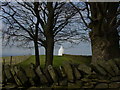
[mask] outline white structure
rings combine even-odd
[[[62,56],[64,52],[63,46],[61,46],[58,52],[58,56]]]

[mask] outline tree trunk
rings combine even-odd
[[[91,41],[92,47],[92,63],[95,63],[97,59],[98,60],[107,60],[119,57],[120,55],[119,44],[119,40],[117,30],[113,29],[115,30],[112,30],[114,32],[109,32],[112,31],[106,27],[107,28],[103,28],[107,30],[107,32],[100,32],[102,33],[98,32],[96,31],[98,31],[98,27],[96,25],[96,30],[93,30],[90,34]]]
[[[53,29],[54,25],[54,13],[53,2],[47,2],[48,16],[47,23],[45,29],[46,40],[45,41],[45,49],[46,55],[45,68],[49,67],[48,66],[53,64],[53,58],[54,44],[54,33]]]
[[[49,39],[48,37],[46,41],[47,45],[45,48],[46,58],[45,64],[45,68],[46,68],[50,65],[53,65],[53,59],[54,45],[54,41],[53,37],[49,37]]]
[[[96,60],[107,60],[120,57],[119,41],[119,37],[116,25],[117,21],[116,15],[117,11],[117,9],[119,5],[118,3],[100,3],[96,2],[98,3],[90,3],[91,12],[91,16],[92,20],[93,20],[89,26],[91,27],[92,31],[90,32],[90,36],[92,48],[92,63],[96,63]]]
[[[40,63],[39,52],[38,43],[36,42],[34,42],[35,52],[35,60],[36,62],[35,63],[36,67],[40,65]]]

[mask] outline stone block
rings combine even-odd
[[[101,80],[103,79],[99,80],[96,82],[103,83],[109,83],[111,81],[109,80]]]
[[[12,74],[14,79],[17,86],[22,86],[22,84],[18,77],[17,76],[15,72],[13,67],[11,68],[11,72]]]
[[[73,68],[71,66],[70,62],[66,61],[64,61],[63,64],[63,66],[65,70],[65,72],[67,76],[68,81],[70,82],[74,82],[74,78],[75,80],[73,73]]]
[[[81,87],[84,88],[94,88],[94,85],[92,83],[88,82],[84,83],[85,84]]]
[[[75,66],[74,69],[74,73],[75,77],[77,80],[81,79],[81,74]]]
[[[80,84],[72,83],[68,82],[68,88],[81,88],[81,85]]]
[[[108,88],[108,84],[106,83],[100,83],[96,85],[95,88]]]
[[[40,77],[40,81],[43,85],[44,84],[48,83],[48,80],[47,79],[41,70],[40,66],[39,65],[36,69],[36,71],[37,75]]]
[[[7,64],[4,68],[5,75],[8,82],[13,82],[13,77],[10,70],[10,66],[8,65]]]
[[[66,74],[64,69],[61,65],[59,68],[60,75],[61,73],[62,78],[65,78],[66,76]]]
[[[59,80],[59,85],[62,86],[67,86],[68,84],[67,79],[65,79],[60,81]]]
[[[86,82],[91,82],[92,80],[93,79],[83,78],[82,77],[81,81]]]
[[[96,64],[95,64],[91,66],[95,69],[94,70],[97,74],[106,75],[107,75],[107,73],[103,68]]]
[[[43,72],[49,83],[50,84],[54,83],[53,82],[52,78],[49,72],[48,71],[47,67],[46,69],[43,69]]]
[[[120,76],[114,76],[116,77],[112,77],[110,80],[114,82],[119,81],[120,81]]]
[[[87,74],[91,74],[92,73],[91,70],[92,70],[91,67],[88,66],[84,64],[80,64],[78,67],[78,71],[79,70]]]
[[[1,79],[0,83],[4,83],[2,84],[6,83],[6,79],[5,72],[6,71],[2,70],[2,78],[0,77],[2,80]]]
[[[37,81],[37,84],[39,84],[39,80],[40,81],[35,72],[35,69],[34,64],[31,64],[26,68],[25,72],[26,70],[26,74],[29,79],[29,83],[30,82],[32,86],[35,86]]]
[[[107,73],[109,77],[110,75],[110,77],[115,75],[114,72],[111,67],[107,62],[108,61],[102,60],[97,60],[97,64],[100,65]]]
[[[114,58],[114,61],[120,70],[120,58],[116,58],[115,60]]]
[[[82,86],[82,88],[84,88],[89,89],[87,88],[91,89],[89,88],[94,88],[94,85],[91,85],[87,86]]]
[[[16,74],[20,81],[21,81],[22,85],[26,86],[28,82],[28,79],[25,72],[21,67],[15,66],[14,69]]]
[[[109,84],[109,88],[120,88],[120,82],[113,82]]]
[[[12,89],[17,87],[16,84],[11,83],[7,83],[7,85],[5,85],[5,88],[12,88]]]
[[[115,74],[116,75],[120,74],[119,73],[119,69],[113,60],[108,60],[107,62],[111,67]]]
[[[53,65],[49,65],[48,68],[48,72],[49,72],[51,77],[55,84],[56,83],[58,82],[58,77],[53,67],[51,66]]]

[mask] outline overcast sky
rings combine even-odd
[[[88,43],[82,42],[78,45],[74,45],[73,47],[70,47],[70,45],[65,43],[63,44],[64,50],[64,54],[68,54],[79,55],[91,55],[91,47],[90,42]],[[0,51],[2,51],[2,55],[0,52],[0,55],[5,56],[11,56],[22,55],[26,55],[30,54],[34,55],[34,49],[26,49],[15,47],[2,47],[2,43],[1,42],[0,48],[1,50]],[[58,47],[55,47],[54,51],[54,55],[57,55],[58,53],[58,49],[59,51],[60,46],[56,46]],[[45,52],[43,48],[40,48],[40,53],[42,56]],[[2,27],[2,23],[0,20],[0,29]],[[0,35],[2,35],[1,33]]]
[[[64,43],[62,46],[64,47],[64,54],[80,55],[91,55],[91,46],[90,42],[81,42],[81,43],[77,45],[73,45],[72,47],[69,45]],[[26,49],[14,47],[5,47],[7,48],[3,48],[2,51],[2,56],[11,56],[26,55],[30,54],[34,55],[34,49]],[[54,50],[54,55],[57,55],[58,53],[58,49],[59,51],[60,46],[56,46]],[[45,54],[44,48],[41,47],[39,50],[40,50],[40,54],[43,55]]]
[[[2,40],[1,35],[2,37],[2,30],[1,32],[2,26],[2,21],[0,19],[0,58],[2,54]]]

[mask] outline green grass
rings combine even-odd
[[[67,58],[69,58],[69,61],[73,62],[71,63],[80,64],[85,63],[86,64],[90,64],[91,60],[91,56],[87,56],[77,55],[65,55],[67,54],[63,55]]]
[[[21,56],[14,56],[10,57],[12,56],[0,57],[0,60],[1,58],[0,63],[10,64],[10,63],[12,59],[12,66],[13,64],[17,64],[21,62],[22,62],[30,57],[30,55],[25,55]]]
[[[53,65],[55,67],[61,66],[64,60],[65,61],[69,61],[73,63],[78,64],[84,63],[89,64],[91,61],[91,56],[87,56],[73,55],[65,55],[61,56],[54,56]],[[35,64],[35,56],[33,55],[26,60],[18,64],[19,65],[23,67],[26,67],[31,63]],[[41,67],[44,67],[45,61],[45,55],[40,55],[40,61]]]

